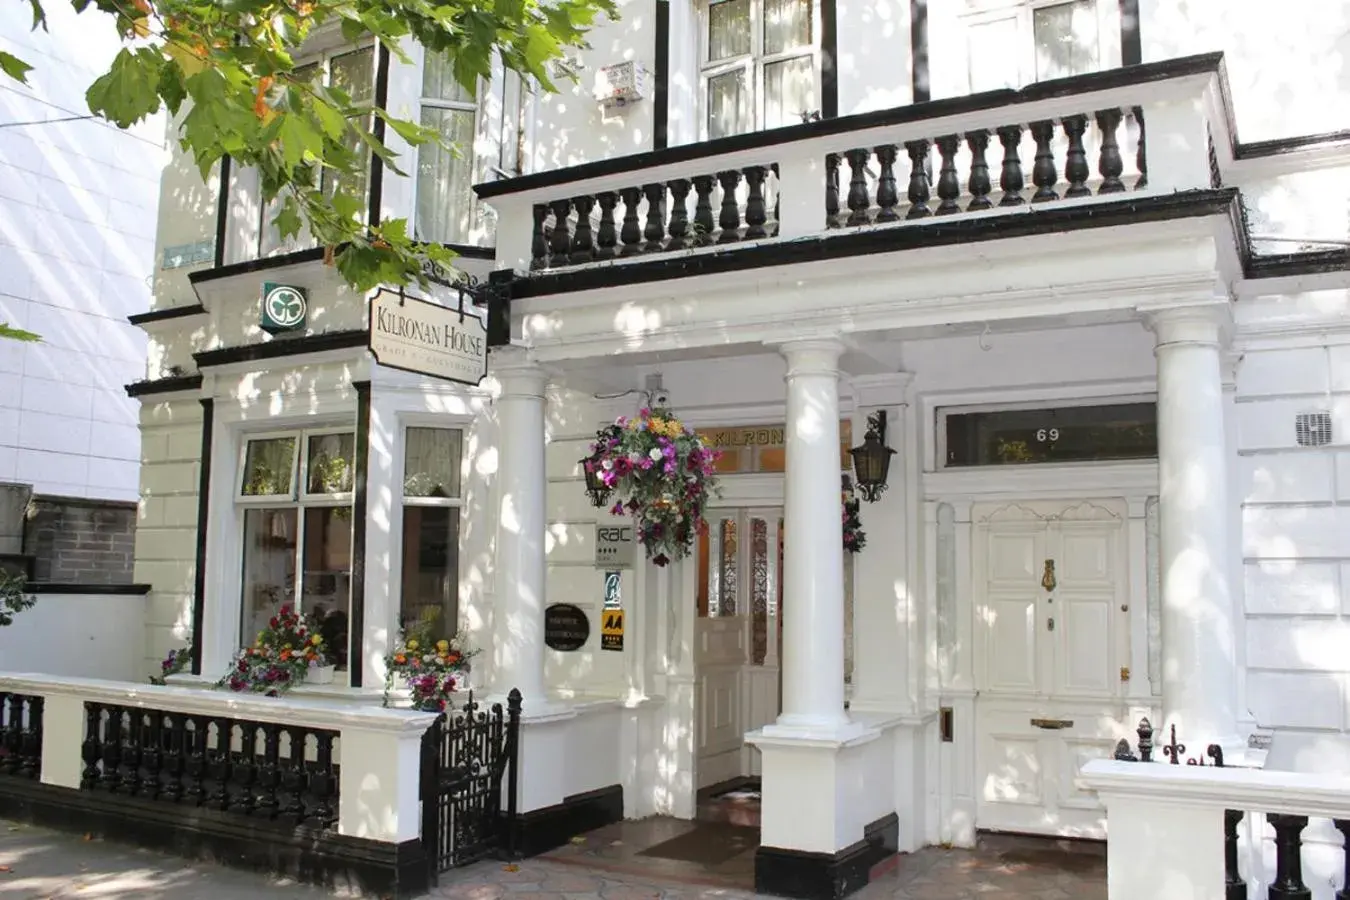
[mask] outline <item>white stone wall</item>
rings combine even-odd
[[[139,453],[136,404],[127,398],[122,386],[143,376],[146,354],[145,338],[125,317],[149,308],[160,168],[166,160],[162,121],[157,117],[125,133],[96,120],[54,121],[88,114],[83,92],[106,69],[119,45],[105,16],[96,12],[76,16],[69,4],[47,4],[50,32],[30,32],[31,12],[25,5],[7,4],[0,11],[0,48],[35,65],[26,88],[6,78],[0,99],[0,217],[0,320],[43,335],[40,346],[0,342],[0,479],[32,483],[38,492],[106,499],[135,499]]]

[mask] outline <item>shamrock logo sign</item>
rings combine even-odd
[[[261,325],[264,330],[271,332],[294,330],[304,326],[307,310],[307,299],[303,290],[297,287],[267,283],[263,289],[262,320]]]

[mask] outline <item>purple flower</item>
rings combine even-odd
[[[610,511],[612,515],[619,516],[623,515],[624,511],[623,502],[617,502]]]

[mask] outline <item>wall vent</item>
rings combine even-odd
[[[1296,417],[1296,435],[1297,443],[1301,446],[1322,446],[1332,443],[1332,423],[1330,413],[1323,411],[1307,413],[1299,413]]]

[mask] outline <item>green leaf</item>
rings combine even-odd
[[[23,84],[27,84],[27,72],[31,71],[33,67],[11,54],[0,50],[0,69],[7,75]]]
[[[158,92],[161,70],[165,64],[165,58],[145,47],[135,51],[124,48],[116,56],[109,72],[95,80],[86,93],[86,98],[91,111],[107,119],[121,128],[127,128],[158,111],[161,105],[161,98]]]
[[[283,159],[287,169],[294,169],[305,159],[317,159],[323,157],[324,145],[323,135],[303,114],[289,113],[283,116],[278,136],[281,143]]]
[[[24,342],[40,342],[41,338],[38,334],[24,330],[12,327],[5,323],[0,323],[0,339],[7,339]]]

